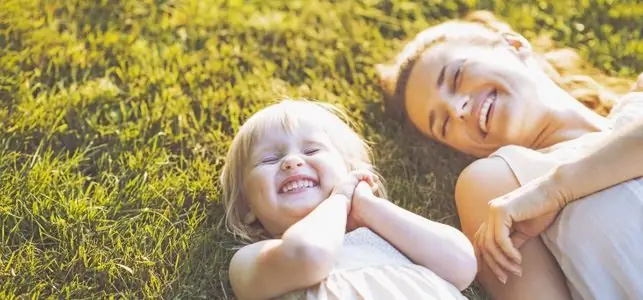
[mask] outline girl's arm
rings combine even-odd
[[[345,232],[347,213],[350,201],[345,194],[332,194],[309,214],[286,230],[281,239],[266,240],[243,247],[235,253],[230,263],[229,274],[230,281],[235,294],[240,299],[266,299],[276,297],[291,291],[307,287],[320,282],[326,277],[334,264],[336,256],[342,244]]]
[[[356,190],[352,209],[356,209],[355,204],[359,200],[359,217],[364,225],[388,241],[415,263],[429,269],[461,290],[465,289],[473,280],[476,274],[477,266],[475,255],[472,245],[462,232],[451,226],[432,221],[404,209],[386,200],[374,196],[367,185],[360,183]],[[365,195],[358,199],[361,195]]]

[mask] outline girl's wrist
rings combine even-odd
[[[349,211],[351,207],[351,201],[345,194],[341,193],[332,193],[326,201],[338,201],[344,203],[347,209],[347,211]]]
[[[376,222],[379,220],[371,220],[370,216],[375,215],[370,211],[375,208],[379,205],[385,200],[374,195],[370,195],[363,198],[360,202],[359,212],[358,213],[360,218],[364,224],[363,225],[370,228],[372,223],[372,222]]]

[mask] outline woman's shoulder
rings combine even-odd
[[[496,156],[490,156],[490,157],[478,159],[464,169],[460,174],[457,180],[455,190],[455,196],[456,200],[463,200],[471,198],[477,198],[490,200],[496,197],[507,193],[520,187],[520,183],[517,179],[512,169],[508,163],[500,157]]]
[[[462,171],[456,184],[456,194],[470,191],[474,193],[477,191],[491,189],[494,193],[496,188],[500,190],[512,190],[521,186],[535,178],[544,174],[557,166],[557,161],[547,155],[535,150],[515,145],[508,145],[498,149],[488,157],[476,160]]]
[[[636,92],[631,92],[627,94],[616,103],[610,112],[608,118],[612,120],[613,124],[613,128],[618,128],[631,122],[634,120],[641,119],[643,116],[643,91],[638,91]]]

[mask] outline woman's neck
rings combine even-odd
[[[609,126],[608,119],[599,115],[585,106],[565,91],[557,87],[552,92],[550,98],[552,107],[550,115],[548,116],[549,122],[544,126],[539,134],[534,141],[530,148],[535,149],[541,149],[549,147],[559,143],[575,139],[583,135],[604,130]]]

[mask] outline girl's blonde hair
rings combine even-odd
[[[394,63],[377,66],[388,110],[393,114],[408,120],[404,105],[405,96],[404,92],[411,70],[418,59],[428,48],[445,40],[465,39],[476,43],[493,44],[500,41],[500,35],[494,33],[515,33],[507,23],[501,21],[488,11],[477,11],[467,15],[463,20],[449,21],[421,32],[411,41],[404,48],[397,56]],[[607,115],[617,100],[620,94],[629,91],[633,81],[608,76],[598,70],[582,59],[577,52],[569,48],[555,49],[550,38],[546,36],[541,36],[532,43],[535,52],[545,53],[535,56],[537,62],[544,72],[558,85],[586,106],[603,116]]]
[[[368,145],[350,126],[350,122],[346,114],[336,107],[325,103],[303,100],[291,100],[287,99],[267,107],[254,114],[243,124],[234,138],[228,152],[220,179],[223,191],[223,198],[226,209],[225,216],[226,229],[245,242],[252,242],[270,237],[258,220],[248,219],[250,208],[244,196],[244,178],[250,167],[248,164],[253,147],[261,137],[277,130],[292,132],[303,122],[314,126],[328,134],[334,147],[338,150],[348,168],[347,172],[360,169],[369,170],[377,174],[370,158],[371,153]],[[386,197],[386,192],[383,182],[379,178],[377,196]]]

